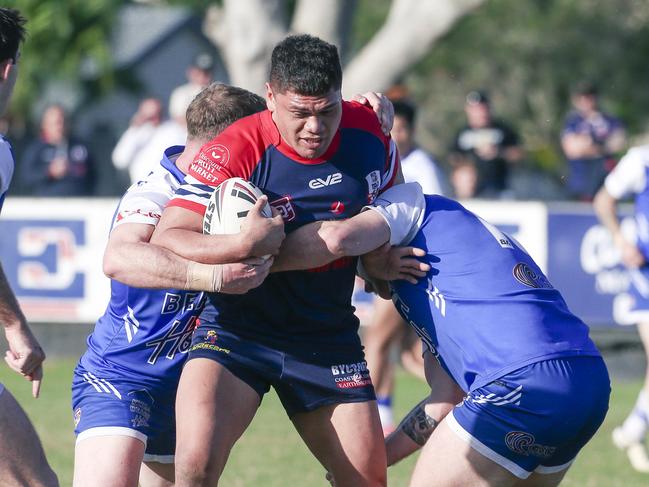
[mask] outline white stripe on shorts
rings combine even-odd
[[[106,426],[104,427],[95,427],[85,430],[78,435],[76,441],[77,444],[87,438],[103,436],[126,436],[135,438],[143,442],[146,448],[147,440],[147,436],[139,431],[130,428],[114,426]]]
[[[470,445],[476,451],[499,465],[509,471],[518,478],[525,479],[529,477],[532,473],[527,471],[512,461],[494,451],[474,437],[461,426],[456,420],[452,411],[446,418],[447,423],[451,430]]]
[[[545,474],[551,474],[560,472],[567,469],[571,466],[575,459],[574,457],[573,459],[561,465],[553,466],[548,466],[540,465],[535,469],[534,473]]]
[[[175,455],[160,455],[146,454],[145,452],[143,459],[144,462],[153,462],[163,464],[173,464],[175,461]]]

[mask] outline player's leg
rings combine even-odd
[[[567,468],[561,471],[547,474],[533,473],[528,479],[520,480],[516,483],[516,487],[554,487],[560,484],[569,469]]]
[[[231,450],[233,446],[251,422],[262,398],[258,392],[219,363],[209,358],[195,358],[188,361],[183,370],[177,393],[176,414],[177,441],[176,446],[176,485],[184,486],[216,485],[222,473]]]
[[[174,487],[175,469],[173,463],[147,462],[143,462],[141,465],[139,477],[139,482],[141,487]]]
[[[87,430],[90,436],[80,436],[75,446],[74,471],[73,485],[80,487],[92,485],[99,485],[109,487],[137,487],[140,467],[144,453],[145,445],[143,440],[134,436],[128,436],[124,427],[124,435],[114,434],[103,436],[92,436],[92,430]]]
[[[385,446],[375,401],[328,405],[309,412],[296,414],[291,418],[297,430],[313,454],[333,477],[336,487],[385,486],[387,481]]]
[[[424,364],[423,351],[421,341],[412,327],[407,326],[402,341],[401,363],[404,369],[411,374],[423,380],[426,380],[424,368]]]
[[[649,472],[649,457],[644,442],[649,430],[649,366],[645,370],[645,381],[643,387],[640,391],[633,409],[621,426],[615,428],[612,435],[614,444],[619,448],[626,451],[630,462],[634,469],[643,472]],[[647,360],[645,361],[649,364],[649,321],[645,321],[638,324],[638,331],[643,345]]]
[[[391,300],[385,300],[377,297],[374,302],[374,316],[371,325],[366,328],[364,335],[365,356],[376,392],[378,407],[381,421],[384,431],[388,434],[394,427],[394,421],[392,407],[392,397],[394,386],[394,365],[390,359],[390,353],[391,347],[404,331],[404,323]]]
[[[410,487],[455,486],[469,485],[474,486],[500,486],[505,487],[515,485],[519,479],[510,472],[498,464],[474,450],[468,442],[458,436],[449,426],[449,414],[434,431],[422,450],[415,467],[410,483]]]
[[[58,479],[47,462],[42,446],[35,430],[27,416],[10,392],[0,383],[0,486],[58,486]]]

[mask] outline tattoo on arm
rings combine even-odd
[[[402,430],[406,435],[419,445],[423,446],[439,423],[425,412],[424,407],[426,400],[423,400],[409,412],[399,425],[398,429]]]

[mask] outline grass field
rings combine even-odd
[[[275,395],[268,394],[250,428],[235,448],[220,485],[237,487],[252,486],[274,487],[287,486],[325,486],[324,471],[305,448],[286,417]],[[0,367],[0,379],[12,392],[27,411],[42,438],[48,458],[58,475],[62,486],[71,486],[74,442],[72,417],[70,409],[70,381],[76,359],[53,359],[46,362],[45,379],[40,400],[30,398],[30,387],[23,379],[5,367]],[[610,444],[610,434],[613,427],[621,422],[632,406],[640,383],[614,383],[611,407],[607,420],[596,436],[583,451],[562,485],[577,487],[629,487],[649,485],[649,475],[636,474],[628,467],[625,456]],[[425,394],[426,387],[416,379],[399,372],[396,395],[397,416],[400,416]],[[415,460],[413,456],[389,470],[389,486],[405,486]]]

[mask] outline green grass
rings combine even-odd
[[[237,487],[250,486],[278,487],[289,486],[325,486],[324,471],[302,444],[274,394],[269,394],[265,399],[252,425],[235,447],[220,485]],[[70,381],[76,359],[52,359],[47,361],[41,399],[31,399],[29,384],[6,367],[0,368],[0,379],[12,392],[27,411],[42,439],[49,461],[59,477],[62,486],[71,486],[74,442],[72,415],[70,409]],[[640,386],[639,382],[614,384],[610,412],[602,428],[581,454],[562,485],[577,487],[649,486],[649,475],[637,474],[629,468],[624,454],[615,449],[610,442],[611,429],[621,422],[632,406]],[[426,391],[426,385],[400,371],[398,375],[396,398],[397,417],[401,417],[411,405],[422,398]],[[407,485],[407,479],[416,459],[412,457],[389,470],[389,485],[394,486]]]

